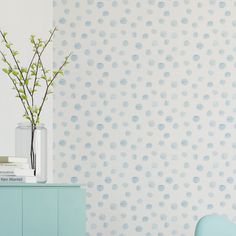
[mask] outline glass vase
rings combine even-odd
[[[29,123],[19,123],[15,130],[15,155],[18,157],[27,157],[29,163],[31,167],[34,171],[34,174],[36,177],[37,182],[41,183],[45,183],[47,180],[47,130],[43,124],[40,124],[36,126],[33,126]]]

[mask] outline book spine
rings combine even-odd
[[[20,166],[14,166],[8,165],[10,166],[4,166],[0,165],[0,171],[14,171],[21,170],[19,171],[26,170],[26,171],[33,170],[29,168],[29,165],[28,167]]]
[[[0,156],[0,162],[3,163],[28,163],[28,158],[22,157],[18,157],[4,156]]]
[[[6,176],[8,177],[0,177],[0,181],[1,183],[6,182],[12,182],[25,183],[25,177],[12,177],[8,176],[10,177]]]
[[[19,168],[17,167],[22,168],[29,168],[29,164],[25,163],[0,163],[0,168],[5,167],[16,167]]]
[[[10,174],[14,175],[15,173],[15,171],[13,170],[0,170],[0,175],[9,174]]]
[[[36,183],[36,178],[32,177],[16,176],[1,176],[0,179],[0,183]]]
[[[31,171],[26,171],[22,169],[23,170],[0,170],[0,175],[15,176],[33,176],[33,171],[29,170]]]

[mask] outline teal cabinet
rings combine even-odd
[[[57,189],[44,187],[38,188],[32,187],[34,188],[28,188],[24,189],[23,194],[23,236],[32,236],[32,234],[35,236],[57,236],[57,213],[58,215],[57,206]]]
[[[0,231],[2,235],[7,236],[85,236],[85,190],[77,185],[65,185],[47,184],[43,185],[33,184],[18,185],[14,184],[15,185],[0,185]]]
[[[68,188],[65,190],[64,188],[60,188],[59,193],[58,206],[59,215],[58,219],[59,235],[57,236],[66,236],[70,235],[73,236],[77,236],[81,234],[80,231],[85,232],[85,226],[84,221],[79,221],[76,219],[79,219],[84,218],[85,206],[85,204],[81,204],[79,203],[84,202],[85,196],[85,192],[81,193],[82,192],[78,190],[80,189],[72,188]]]
[[[0,190],[0,235],[9,236],[15,236],[22,235],[22,192],[20,188],[13,188],[1,187]]]

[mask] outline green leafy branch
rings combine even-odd
[[[40,122],[40,116],[46,100],[47,100],[48,95],[52,93],[51,88],[55,80],[59,75],[63,75],[63,70],[65,66],[69,63],[70,54],[64,58],[64,60],[57,70],[51,71],[45,68],[42,58],[45,50],[52,41],[54,35],[57,30],[55,27],[50,33],[48,38],[45,42],[40,38],[36,39],[35,35],[31,35],[30,40],[33,49],[33,53],[32,57],[28,66],[22,67],[20,62],[17,56],[19,52],[13,49],[13,44],[8,41],[7,37],[7,33],[0,30],[0,34],[2,37],[2,41],[12,61],[8,59],[6,54],[0,51],[2,57],[2,61],[5,63],[6,67],[1,70],[8,75],[13,85],[13,89],[16,90],[17,96],[20,100],[24,108],[24,117],[31,122],[33,128]],[[37,106],[35,103],[35,97],[37,93],[37,88],[44,86],[43,95],[41,101]]]

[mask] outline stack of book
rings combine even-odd
[[[36,182],[36,178],[34,175],[34,171],[30,166],[28,162],[28,158],[21,157],[5,156],[0,156],[0,183],[34,183]]]

